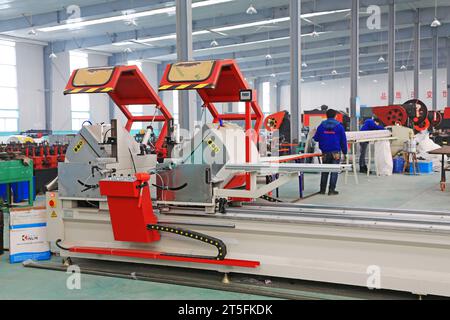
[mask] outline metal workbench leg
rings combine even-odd
[[[279,198],[279,188],[276,188],[276,197]],[[279,178],[279,174],[277,174],[279,173],[275,174],[275,180],[278,180]]]
[[[446,188],[446,179],[445,162],[445,155],[442,155],[442,159],[441,174],[441,181],[440,185],[441,191],[443,191],[444,192]]]
[[[372,157],[371,144],[369,141],[367,150],[368,154],[367,170],[367,174],[368,178],[370,175],[371,167]]]
[[[299,195],[300,199],[303,199],[304,181],[304,175],[303,173],[299,173]]]
[[[357,170],[356,157],[356,146],[355,148],[356,143],[353,143],[352,146],[352,156],[353,170],[355,181],[355,182],[358,186],[359,183]]]

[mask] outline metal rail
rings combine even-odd
[[[312,205],[302,205],[277,203],[277,205],[251,204],[240,207],[233,207],[228,209],[226,214],[217,215],[213,216],[207,215],[197,209],[187,208],[172,208],[171,215],[173,217],[177,215],[183,216],[188,215],[199,217],[199,216],[210,217],[220,219],[236,219],[257,220],[283,222],[300,222],[322,224],[331,224],[364,227],[370,227],[391,229],[412,230],[417,230],[431,232],[441,232],[450,233],[450,212],[428,211],[396,209],[365,208],[339,207]]]
[[[391,299],[412,300],[420,298],[413,294],[384,290],[371,291],[366,288],[325,283],[280,278],[255,276],[242,274],[231,274],[231,282],[227,284],[221,283],[222,275],[214,271],[185,269],[163,266],[144,266],[132,263],[105,261],[93,261],[82,259],[77,259],[72,262],[79,266],[83,274],[93,275],[170,284],[224,291],[263,296],[280,299],[299,300],[322,300]],[[24,263],[24,267],[31,268],[67,272],[67,266],[56,262],[38,262],[30,260]],[[427,296],[426,299],[435,299],[435,296]]]
[[[352,166],[344,164],[303,164],[281,163],[253,163],[243,164],[226,164],[225,169],[233,171],[257,172],[260,173],[268,173],[272,174],[278,172],[295,172],[312,173],[329,172],[333,172],[340,173],[347,170],[351,170]]]

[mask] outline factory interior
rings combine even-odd
[[[342,300],[447,300],[450,296],[450,192],[446,177],[450,164],[450,1],[443,0],[0,0],[0,300],[145,300],[248,301],[255,301]],[[252,315],[253,308],[232,310],[233,315]],[[257,315],[273,315],[269,309]]]

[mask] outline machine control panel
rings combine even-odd
[[[240,101],[243,102],[251,102],[253,99],[253,91],[251,90],[241,90],[240,93]]]

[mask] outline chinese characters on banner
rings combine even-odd
[[[428,99],[432,99],[433,97],[433,93],[431,90],[427,90],[426,93],[426,98]],[[381,100],[387,100],[388,98],[387,93],[385,92],[381,92],[380,97]],[[402,92],[398,91],[395,94],[395,98],[398,99],[402,99]],[[442,96],[443,98],[447,98],[448,96],[448,90],[443,90],[442,92]],[[412,91],[410,93],[410,98],[413,99],[415,95],[415,93],[416,92]]]

